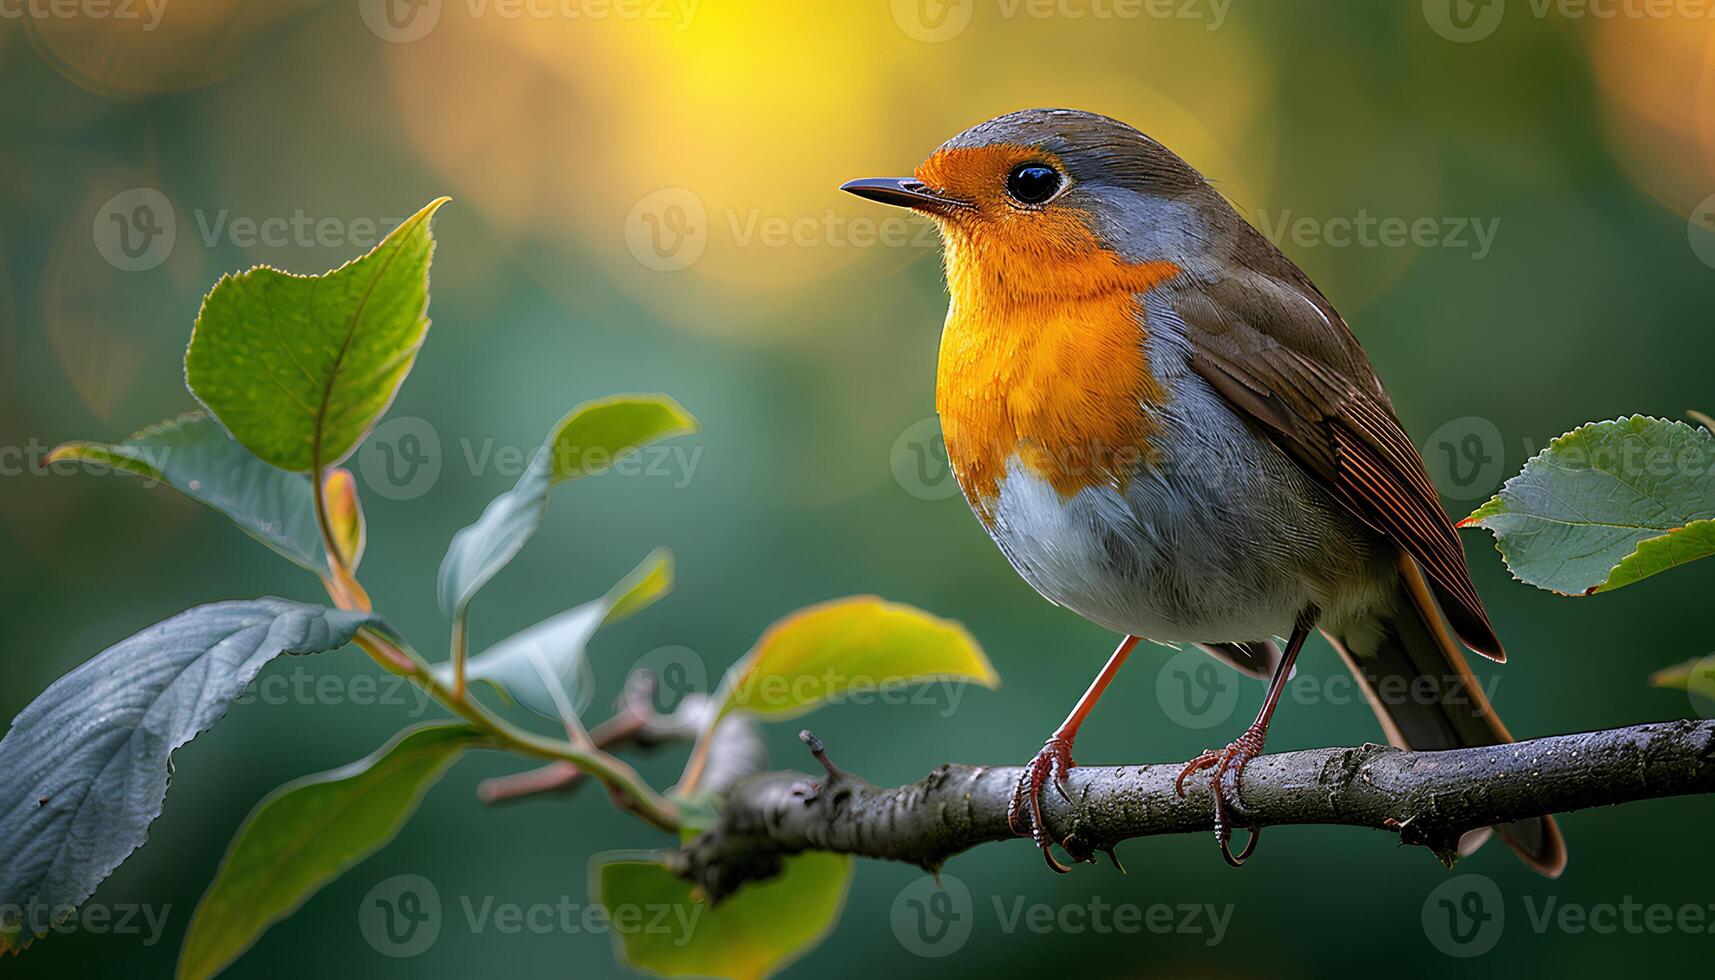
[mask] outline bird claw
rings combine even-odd
[[[1049,868],[1059,874],[1068,873],[1072,868],[1054,856],[1052,849],[1054,843],[1066,847],[1067,840],[1051,838],[1042,816],[1041,797],[1046,787],[1050,784],[1069,805],[1073,802],[1065,780],[1066,774],[1076,766],[1071,756],[1072,743],[1068,740],[1051,736],[1042,749],[1025,767],[1009,804],[1007,813],[1009,826],[1016,835],[1031,837],[1041,851]]]
[[[1065,776],[1065,772],[1062,770],[1056,774],[1052,784],[1061,799],[1069,805],[1073,803]],[[1068,758],[1068,768],[1071,762]]]
[[[1114,847],[1111,846],[1102,850],[1107,855],[1116,870],[1121,874],[1126,874],[1125,868],[1121,863],[1116,851]]]
[[[1234,855],[1230,847],[1233,827],[1228,808],[1234,804],[1241,804],[1239,782],[1246,764],[1262,753],[1265,734],[1254,726],[1221,751],[1207,750],[1186,764],[1175,781],[1175,791],[1181,797],[1185,797],[1185,780],[1195,773],[1211,768],[1215,770],[1211,779],[1211,791],[1214,809],[1214,832],[1225,862],[1235,868],[1242,866],[1255,849],[1260,835],[1260,828],[1251,828],[1249,841],[1239,854]]]

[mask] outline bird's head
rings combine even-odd
[[[1011,113],[986,121],[950,139],[930,155],[909,178],[874,178],[849,181],[841,189],[868,199],[916,210],[934,219],[942,233],[949,282],[957,301],[962,292],[1024,301],[1123,287],[1135,278],[1135,266],[1184,265],[1209,238],[1209,199],[1220,200],[1201,175],[1167,148],[1132,127],[1105,116],[1075,110],[1037,109]]]

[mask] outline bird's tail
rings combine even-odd
[[[1420,570],[1409,557],[1403,557],[1398,599],[1392,606],[1330,638],[1360,682],[1392,744],[1408,749],[1433,750],[1500,744],[1513,741],[1466,662],[1463,649],[1450,637]],[[1492,828],[1532,870],[1556,878],[1564,869],[1567,858],[1563,839],[1552,817],[1545,816],[1497,825]],[[1487,839],[1489,830],[1469,834],[1460,846],[1466,854]]]

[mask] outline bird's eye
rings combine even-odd
[[[1007,179],[1007,191],[1015,200],[1028,205],[1041,204],[1050,198],[1060,188],[1061,178],[1056,169],[1040,163],[1025,163],[1013,168]]]

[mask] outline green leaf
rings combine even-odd
[[[300,276],[265,267],[223,277],[203,301],[185,358],[186,380],[193,394],[246,448],[271,465],[298,473],[338,464],[358,445],[388,407],[411,368],[428,328],[428,275],[434,244],[430,229],[432,216],[448,199],[435,200],[392,232],[371,252],[321,276]]]
[[[412,814],[425,793],[466,749],[486,743],[486,736],[466,724],[423,726],[401,733],[376,753],[341,769],[305,777],[280,787],[261,801],[241,825],[213,881],[193,914],[178,965],[179,978],[210,978],[240,956],[273,923],[288,917],[320,888],[389,842]]]
[[[630,573],[612,588],[604,599],[609,607],[600,625],[605,626],[619,622],[650,606],[670,592],[674,583],[674,568],[671,550],[659,547]]]
[[[90,896],[100,882],[145,840],[148,825],[159,815],[167,789],[172,752],[214,724],[268,661],[280,654],[310,654],[345,646],[362,626],[379,623],[374,617],[268,597],[200,605],[133,635],[60,678],[16,717],[0,746],[0,886],[0,952],[25,944]]]
[[[837,921],[852,876],[849,856],[816,851],[787,857],[780,876],[749,885],[713,908],[695,897],[691,884],[668,871],[657,860],[634,856],[597,857],[592,888],[612,924],[617,956],[632,969],[662,976],[711,976],[750,980],[776,973],[820,943]]]
[[[1614,589],[1715,553],[1715,434],[1682,423],[1634,416],[1612,421],[1587,424],[1554,440],[1495,496],[1459,525],[1484,527],[1496,534],[1497,546],[1515,576],[1528,584],[1568,595],[1587,595]]]
[[[314,512],[312,487],[307,477],[270,466],[244,448],[214,421],[199,411],[147,427],[119,444],[73,442],[56,447],[48,461],[75,460],[94,463],[171,485],[185,495],[216,510],[245,532],[287,559],[318,575],[326,575],[328,567]]]
[[[858,596],[811,606],[787,616],[769,628],[723,682],[717,718],[736,708],[777,719],[795,717],[853,690],[871,691],[938,679],[968,680],[992,688],[998,686],[998,676],[974,639],[959,623],[938,618],[919,609],[869,596]]]
[[[1663,536],[1639,541],[1636,551],[1622,560],[1613,570],[1607,581],[1596,591],[1609,591],[1708,556],[1715,555],[1715,521],[1700,518],[1681,527],[1669,529],[1669,533]]]
[[[599,628],[647,607],[670,591],[673,579],[671,553],[659,548],[602,598],[550,618],[506,638],[467,661],[467,679],[486,682],[514,702],[551,720],[579,714],[585,705],[593,682],[586,647]],[[444,685],[453,684],[453,665],[444,662],[433,669]]]
[[[1648,678],[1651,685],[1660,688],[1683,690],[1700,702],[1699,707],[1707,713],[1706,705],[1715,705],[1715,655],[1709,655],[1655,672]]]
[[[697,432],[697,422],[682,406],[664,394],[621,394],[587,402],[575,408],[557,424],[546,447],[552,455],[552,483],[598,474],[612,467],[617,459],[634,450],[659,440]]]
[[[492,500],[478,520],[455,535],[441,564],[438,585],[441,611],[450,618],[461,618],[474,595],[517,554],[541,523],[546,511],[548,490],[559,482],[602,472],[623,455],[658,440],[696,432],[698,423],[678,403],[664,395],[618,395],[577,406],[557,424],[514,488]]]

